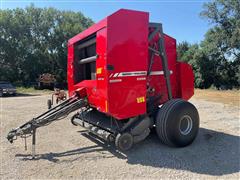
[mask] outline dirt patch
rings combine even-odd
[[[211,90],[207,90],[195,89],[195,93],[194,98],[207,100],[208,101],[218,102],[229,105],[238,106],[239,108],[240,104],[240,90],[233,90],[235,91],[229,90],[223,91]]]
[[[28,178],[41,179],[69,179],[73,178],[88,179],[126,179],[141,179],[139,178],[156,179],[162,178],[201,179],[217,178],[228,179],[238,179],[240,175],[240,142],[239,107],[235,106],[227,106],[223,103],[219,103],[205,100],[197,92],[195,97],[190,100],[197,108],[200,114],[201,126],[198,136],[192,145],[184,148],[171,148],[160,143],[156,135],[152,134],[144,141],[135,145],[133,149],[126,153],[122,153],[115,149],[113,145],[106,143],[87,134],[85,130],[79,127],[73,126],[70,122],[70,117],[42,128],[37,131],[37,156],[35,161],[31,160],[31,139],[28,139],[28,148],[26,152],[24,149],[24,143],[23,139],[16,140],[14,144],[10,144],[5,138],[8,131],[29,120],[41,112],[47,110],[46,102],[50,95],[33,96],[6,98],[0,98],[1,112],[1,125],[0,129],[1,135],[1,170],[0,175],[1,179],[24,179]],[[207,92],[199,92],[203,94],[210,94]]]

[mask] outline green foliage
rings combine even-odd
[[[198,44],[191,44],[184,42],[184,44],[180,43],[178,46],[178,55],[179,61],[181,61],[189,63],[192,67],[194,72],[195,78],[195,86],[199,88],[209,88],[213,82],[212,76],[213,78],[213,73],[212,69],[214,65],[209,59],[204,51],[200,48]],[[184,49],[187,51],[181,53],[180,55],[181,50]],[[183,45],[187,48],[182,48],[182,46]]]
[[[51,73],[56,75],[59,82],[62,82],[66,80],[67,56],[67,40],[93,24],[92,20],[83,16],[83,14],[70,11],[60,11],[53,8],[37,8],[32,5],[24,9],[4,10],[0,10],[0,80],[6,80],[14,82],[21,82],[22,84],[36,81],[39,74],[46,73]]]
[[[212,36],[214,37],[214,41],[217,46],[222,53],[228,55],[229,57],[233,56],[238,57],[240,57],[240,5],[240,1],[236,0],[215,0],[214,2],[210,2],[205,4],[204,6],[204,10],[202,11],[201,16],[208,19],[214,26],[207,34],[207,36]]]
[[[228,88],[239,87],[240,85],[238,80],[239,76],[238,72],[240,67],[240,1],[232,0],[215,0],[214,2],[210,2],[205,4],[201,16],[208,19],[214,26],[206,33],[204,41],[202,42],[202,46],[209,58],[215,65],[213,70],[215,73],[214,85],[218,88],[222,87]]]
[[[208,19],[212,24],[213,22],[213,27],[209,29],[205,35],[205,39],[199,44],[190,44],[186,42],[178,44],[178,59],[182,61],[187,62],[192,65],[194,71],[195,77],[195,86],[199,88],[208,88],[214,86],[219,89],[219,88],[230,89],[234,87],[239,88],[240,84],[240,1],[232,0],[214,0],[216,1],[205,3],[204,5],[204,9],[201,14],[201,16]]]
[[[188,61],[188,59],[186,59],[183,57],[189,49],[191,45],[192,44],[190,44],[186,41],[184,41],[180,43],[177,45],[177,59],[181,61]]]

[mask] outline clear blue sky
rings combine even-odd
[[[96,22],[108,15],[121,8],[140,10],[150,12],[150,20],[153,22],[159,22],[163,23],[164,32],[177,39],[178,43],[185,40],[191,43],[199,42],[204,39],[204,35],[210,26],[206,19],[199,18],[199,13],[201,12],[203,4],[208,1],[200,0],[133,0],[135,1],[129,0],[87,0],[40,0],[36,1],[24,0],[1,0],[1,9],[14,8],[19,7],[23,8],[27,6],[32,2],[37,7],[53,7],[61,10],[65,10],[80,11],[86,16],[92,19]]]

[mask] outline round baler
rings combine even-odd
[[[177,147],[183,147],[191,144],[196,137],[199,127],[199,116],[196,108],[188,100],[194,95],[194,78],[191,66],[185,63],[177,61],[176,44],[176,40],[163,32],[161,23],[149,23],[149,13],[122,9],[109,16],[72,38],[68,42],[68,85],[69,99],[21,126],[9,132],[8,138],[11,143],[15,137],[33,133],[33,144],[35,144],[35,134],[38,127],[44,126],[67,115],[71,112],[76,112],[71,119],[72,124],[81,126],[88,129],[89,133],[107,141],[115,143],[116,147],[123,151],[130,149],[134,144],[143,140],[149,135],[150,131],[156,131],[160,141],[170,146]]]

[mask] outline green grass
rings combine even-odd
[[[41,90],[37,90],[32,87],[16,87],[17,91],[17,93],[28,94],[37,94],[48,93],[52,93],[53,91],[47,89]]]

